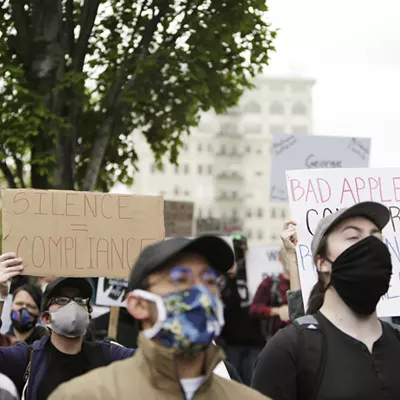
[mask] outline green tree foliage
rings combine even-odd
[[[159,165],[165,154],[176,164],[183,137],[198,123],[200,110],[214,109],[218,114],[236,104],[244,89],[251,87],[250,78],[261,72],[269,60],[275,34],[265,19],[267,7],[263,0],[0,0],[0,167],[10,187],[24,187],[93,190],[106,190],[117,181],[131,184],[138,159],[132,132],[136,129],[145,135]]]

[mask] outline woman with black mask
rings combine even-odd
[[[11,310],[11,321],[12,325],[9,333],[15,342],[26,342],[28,345],[41,338],[41,337],[49,334],[47,329],[41,326],[37,326],[38,319],[40,315],[40,307],[42,299],[42,292],[38,287],[30,284],[26,284],[21,286],[14,292]]]
[[[376,311],[378,301],[388,292],[392,271],[391,257],[387,247],[383,242],[382,231],[391,217],[387,208],[378,203],[368,202],[358,204],[350,208],[341,210],[321,220],[314,235],[311,248],[318,274],[318,281],[311,293],[307,315],[299,319],[292,325],[278,332],[267,345],[261,354],[254,372],[252,386],[261,392],[277,400],[313,399],[318,400],[378,400],[382,399],[393,400],[400,398],[400,383],[397,365],[400,358],[400,333],[396,328],[379,320]]]

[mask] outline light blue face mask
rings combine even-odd
[[[212,342],[214,338],[220,335],[224,323],[223,314],[223,305],[216,295],[211,292],[204,285],[196,285],[189,289],[173,293],[163,297],[154,294],[146,291],[139,290],[135,290],[133,294],[146,300],[154,302],[157,306],[158,314],[158,320],[152,328],[142,331],[147,337],[155,340],[165,347],[175,349],[177,355],[187,358],[195,357],[208,348]]]

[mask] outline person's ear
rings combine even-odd
[[[316,266],[318,271],[323,273],[330,272],[332,267],[330,262],[324,258],[320,256],[317,256],[316,261]]]
[[[149,305],[148,301],[145,300],[133,294],[129,294],[127,298],[127,310],[132,317],[140,321],[142,321],[146,320],[150,318],[150,312]]]
[[[46,311],[47,312],[43,312],[41,316],[41,320],[45,325],[49,325],[51,322],[52,321],[50,313]]]

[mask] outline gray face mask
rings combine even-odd
[[[55,311],[48,311],[52,319],[51,323],[47,325],[50,329],[58,334],[69,338],[82,337],[86,334],[87,329],[90,322],[89,315],[88,311],[84,308],[73,301]]]

